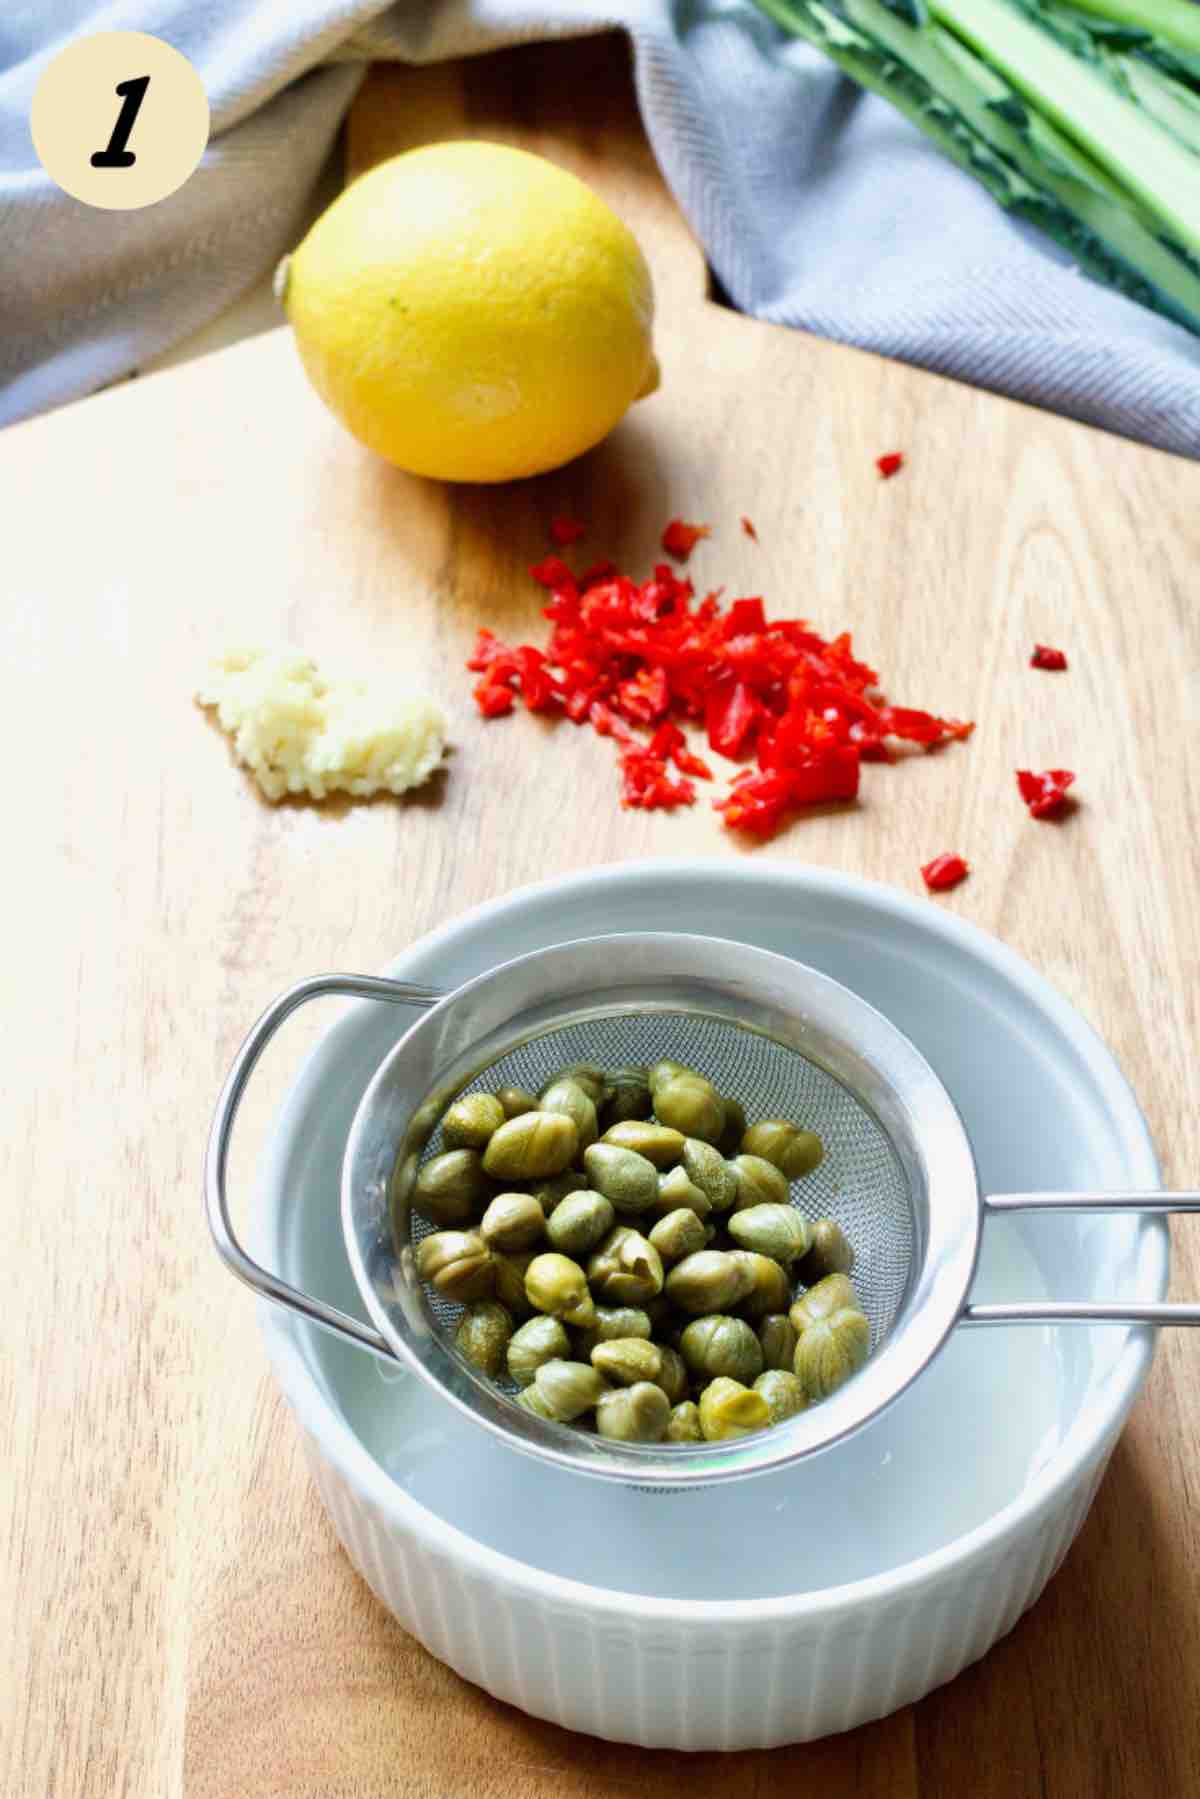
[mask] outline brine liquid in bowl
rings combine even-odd
[[[388,1475],[435,1515],[492,1549],[561,1577],[632,1593],[687,1599],[734,1600],[802,1593],[867,1578],[931,1552],[987,1521],[1012,1500],[1053,1451],[1078,1400],[1077,1384],[1062,1357],[1072,1345],[1051,1328],[1033,1327],[1010,1331],[959,1331],[919,1381],[890,1410],[847,1442],[783,1471],[693,1492],[662,1493],[604,1484],[536,1463],[495,1441],[419,1380],[323,1336],[314,1345],[332,1396],[361,1442]],[[981,1299],[1042,1296],[1047,1288],[1017,1220],[988,1231],[976,1291]]]

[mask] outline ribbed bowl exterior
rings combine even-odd
[[[1115,1434],[1040,1511],[968,1557],[888,1596],[874,1593],[807,1616],[799,1599],[795,1617],[666,1620],[640,1614],[636,1596],[620,1615],[583,1597],[569,1602],[485,1577],[447,1549],[434,1549],[348,1483],[306,1431],[307,1454],[322,1500],[350,1559],[383,1604],[436,1657],[501,1700],[570,1729],[641,1746],[693,1751],[763,1748],[816,1739],[887,1715],[952,1679],[1016,1625],[1060,1565],[1086,1516],[1113,1447]]]

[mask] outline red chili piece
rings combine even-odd
[[[663,550],[677,560],[686,561],[697,542],[710,536],[710,527],[706,525],[697,525],[689,524],[677,518],[670,521],[663,532],[661,543]]]
[[[479,676],[474,695],[482,715],[495,718],[513,710],[518,696],[528,710],[561,715],[613,739],[619,757],[622,804],[647,809],[695,804],[694,780],[712,780],[712,768],[689,748],[684,725],[700,726],[715,753],[745,763],[725,795],[713,801],[727,826],[761,837],[771,836],[801,807],[854,800],[864,761],[889,761],[897,738],[928,748],[970,735],[972,724],[886,703],[875,670],[855,657],[848,633],[827,641],[801,619],[768,620],[761,597],[741,597],[723,608],[716,593],[697,601],[691,584],[662,563],[641,584],[603,564],[577,579],[562,559],[549,556],[530,572],[550,595],[543,612],[552,627],[545,649],[509,645],[482,629],[468,666]]]
[[[748,517],[743,515],[740,520],[741,528],[745,535],[757,543],[759,541],[757,532],[753,523]]]
[[[586,534],[586,526],[578,520],[566,515],[560,515],[552,519],[549,528],[549,535],[554,542],[561,547],[568,547],[577,541]]]
[[[940,892],[954,888],[966,878],[969,872],[969,865],[960,855],[946,853],[938,856],[922,867],[921,872],[926,886],[930,892]]]
[[[1067,658],[1064,652],[1058,649],[1038,644],[1034,649],[1030,661],[1031,667],[1051,671],[1062,671],[1068,668]]]
[[[882,479],[889,479],[899,472],[904,464],[904,455],[898,451],[879,456],[876,460],[876,466]]]
[[[1067,791],[1077,778],[1072,771],[1057,769],[1036,773],[1026,770],[1017,770],[1017,781],[1021,795],[1034,819],[1051,819],[1061,816],[1073,803]]]

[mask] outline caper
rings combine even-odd
[[[534,1257],[527,1270],[525,1280],[526,1296],[537,1311],[562,1318],[568,1323],[587,1327],[594,1317],[594,1305],[583,1269],[571,1259],[556,1252],[547,1252]]]
[[[658,1251],[666,1268],[705,1246],[706,1239],[705,1225],[695,1212],[685,1207],[676,1210],[659,1219],[649,1233],[649,1240]]]
[[[443,1142],[448,1150],[459,1148],[483,1149],[496,1129],[505,1121],[506,1114],[498,1099],[487,1093],[477,1093],[462,1096],[448,1108],[442,1119]]]
[[[794,1359],[794,1372],[810,1403],[828,1397],[866,1362],[870,1346],[870,1329],[868,1321],[861,1312],[850,1307],[845,1307],[808,1323],[799,1333]]]
[[[739,1150],[746,1127],[746,1119],[744,1109],[738,1101],[728,1096],[722,1096],[725,1114],[724,1127],[716,1145],[722,1155],[727,1158],[735,1156]]]
[[[640,1154],[630,1149],[606,1141],[591,1145],[584,1154],[584,1164],[592,1186],[610,1200],[616,1210],[624,1214],[636,1214],[646,1210],[657,1197],[658,1189],[657,1173],[653,1164]]]
[[[693,1375],[706,1380],[726,1375],[749,1383],[763,1370],[762,1351],[755,1333],[744,1320],[726,1315],[713,1315],[693,1320],[682,1333],[680,1351],[687,1367]]]
[[[544,1106],[551,1089],[563,1081],[569,1081],[580,1087],[596,1109],[606,1102],[610,1089],[609,1078],[603,1070],[591,1064],[574,1064],[559,1070],[541,1089],[541,1102]]]
[[[742,1152],[761,1157],[774,1165],[791,1181],[811,1173],[823,1159],[823,1147],[819,1137],[786,1120],[773,1119],[757,1122],[747,1130],[742,1141]]]
[[[761,1204],[738,1210],[731,1214],[727,1226],[730,1234],[741,1247],[771,1258],[785,1268],[789,1268],[808,1252],[811,1240],[810,1226],[802,1214],[790,1205]]]
[[[560,1113],[572,1120],[576,1127],[579,1152],[585,1149],[597,1139],[598,1129],[595,1103],[578,1080],[563,1078],[551,1084],[541,1095],[540,1107],[543,1111]]]
[[[613,1227],[615,1220],[614,1208],[610,1201],[598,1192],[586,1190],[569,1195],[555,1209],[546,1223],[546,1234],[554,1248],[570,1256],[577,1257],[590,1252]]]
[[[595,1368],[586,1363],[555,1359],[540,1364],[535,1375],[535,1388],[550,1417],[557,1421],[568,1421],[593,1408],[607,1388],[605,1381]]]
[[[596,1405],[596,1428],[601,1436],[614,1440],[644,1442],[660,1442],[665,1435],[670,1415],[670,1405],[661,1388],[649,1382],[638,1382],[634,1386],[614,1389],[602,1395]]]
[[[687,1256],[674,1267],[666,1278],[665,1291],[670,1302],[680,1310],[695,1315],[719,1312],[731,1307],[747,1297],[753,1286],[753,1273],[735,1260],[732,1253],[705,1249]]]
[[[494,1285],[494,1271],[489,1247],[477,1231],[448,1230],[434,1233],[426,1237],[417,1245],[415,1255],[417,1272],[421,1279],[430,1282],[443,1298],[462,1303],[490,1296]]]
[[[409,1126],[408,1141],[421,1150],[426,1146],[441,1121],[443,1113],[441,1101],[430,1099],[421,1104],[413,1114]]]
[[[662,1359],[659,1373],[655,1383],[660,1386],[673,1406],[687,1398],[689,1390],[689,1374],[682,1356],[673,1346],[659,1345]]]
[[[576,1342],[580,1357],[588,1359],[597,1343],[626,1338],[638,1338],[649,1341],[653,1332],[651,1321],[645,1310],[630,1306],[609,1307],[596,1306],[594,1322],[590,1326],[577,1332]]]
[[[699,1400],[699,1418],[702,1434],[707,1442],[739,1437],[764,1428],[771,1422],[770,1410],[764,1396],[733,1378],[719,1377],[706,1387]]]
[[[753,1390],[761,1395],[767,1403],[771,1424],[777,1424],[807,1408],[808,1401],[802,1385],[793,1372],[777,1369],[768,1369],[753,1382]]]
[[[534,1184],[530,1190],[541,1206],[544,1214],[548,1218],[565,1197],[587,1188],[586,1176],[574,1170],[567,1170],[560,1174]]]
[[[389,1185],[390,1199],[394,1214],[397,1218],[401,1215],[405,1201],[411,1206],[417,1206],[416,1183],[419,1173],[421,1158],[420,1151],[415,1149],[400,1157],[393,1169]],[[470,1224],[474,1220],[469,1216],[459,1222]]]
[[[597,1298],[618,1305],[640,1306],[655,1298],[663,1290],[664,1276],[661,1260],[657,1251],[648,1239],[633,1229],[618,1224],[594,1253],[588,1264],[588,1277]]]
[[[522,1320],[532,1316],[533,1311],[525,1292],[525,1274],[536,1250],[505,1253],[492,1250],[495,1297],[515,1319]]]
[[[758,1326],[758,1336],[763,1355],[765,1370],[784,1370],[792,1372],[797,1333],[789,1318],[783,1312],[764,1316]]]
[[[525,1088],[509,1085],[499,1089],[496,1096],[502,1108],[506,1118],[512,1118],[538,1109],[538,1098]]]
[[[533,1382],[538,1368],[548,1361],[567,1358],[571,1352],[567,1332],[559,1319],[546,1316],[535,1316],[522,1325],[513,1333],[506,1350],[506,1363],[509,1375],[517,1385],[523,1388]]]
[[[810,1248],[800,1264],[798,1271],[802,1280],[810,1286],[833,1274],[849,1275],[853,1268],[855,1259],[854,1250],[840,1227],[833,1219],[825,1218],[816,1221],[812,1227]]]
[[[464,1358],[490,1377],[498,1375],[504,1363],[506,1350],[513,1331],[513,1320],[506,1308],[494,1300],[479,1300],[466,1306],[455,1332],[455,1345]]]
[[[415,1183],[413,1201],[418,1210],[440,1227],[468,1223],[478,1217],[492,1189],[486,1177],[480,1151],[463,1148],[448,1151],[432,1157],[420,1167]]]
[[[488,1245],[503,1252],[512,1252],[530,1248],[542,1238],[546,1230],[546,1221],[539,1202],[528,1193],[501,1193],[488,1204],[479,1228]]]
[[[574,1122],[563,1113],[539,1111],[510,1118],[493,1134],[484,1153],[483,1166],[486,1173],[502,1180],[541,1179],[561,1173],[572,1161],[577,1150],[578,1134]]]
[[[846,1275],[834,1274],[818,1282],[793,1303],[789,1311],[789,1318],[798,1334],[810,1323],[845,1308],[861,1309],[852,1284]]]
[[[734,1157],[729,1164],[737,1184],[735,1210],[742,1210],[766,1203],[789,1204],[789,1182],[775,1165],[760,1156],[741,1154]]]
[[[731,1258],[744,1270],[747,1282],[747,1290],[739,1304],[739,1311],[754,1322],[765,1316],[783,1311],[788,1305],[791,1294],[791,1285],[787,1274],[777,1261],[754,1251],[739,1249],[728,1251]]]
[[[600,1119],[605,1130],[620,1122],[648,1120],[652,1113],[652,1101],[644,1069],[618,1069],[610,1075],[610,1093],[600,1112]]]
[[[726,1212],[734,1205],[738,1192],[737,1179],[730,1166],[711,1144],[692,1137],[685,1142],[682,1156],[683,1166],[691,1182],[706,1194],[713,1209],[718,1212]]]
[[[657,1217],[663,1217],[680,1208],[686,1208],[694,1212],[702,1221],[707,1219],[712,1209],[710,1200],[704,1191],[693,1184],[683,1167],[679,1166],[658,1175],[658,1189],[656,1197],[648,1210]]]
[[[697,1072],[674,1060],[662,1059],[651,1065],[647,1072],[647,1081],[652,1095],[656,1092],[657,1088],[668,1080],[680,1075],[693,1074]]]
[[[517,1404],[537,1416],[548,1421],[555,1421],[553,1414],[535,1385],[530,1385],[517,1396]]]
[[[703,1441],[703,1433],[701,1429],[699,1409],[694,1402],[684,1401],[673,1406],[669,1418],[666,1433],[666,1440],[681,1443],[694,1443]]]
[[[661,1124],[676,1129],[686,1137],[700,1139],[714,1145],[722,1134],[725,1123],[724,1104],[712,1083],[700,1074],[682,1073],[663,1081],[653,1092],[655,1115]]]
[[[627,1120],[613,1125],[607,1129],[602,1140],[606,1144],[633,1151],[648,1160],[660,1171],[678,1164],[683,1152],[684,1142],[682,1134],[657,1122]]]
[[[618,1339],[598,1343],[590,1354],[591,1365],[613,1384],[630,1387],[640,1381],[658,1381],[662,1367],[663,1353],[658,1345],[637,1337]]]

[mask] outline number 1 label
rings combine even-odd
[[[89,159],[94,168],[129,168],[136,163],[136,155],[127,149],[127,144],[150,82],[149,75],[120,81],[115,88],[115,94],[123,100],[107,146],[94,152]]]
[[[179,49],[145,32],[114,31],[73,38],[42,70],[32,97],[29,120],[34,147],[43,169],[60,190],[86,206],[112,211],[130,211],[156,204],[177,191],[199,166],[209,138],[210,120],[208,100],[200,74]],[[0,21],[11,9],[11,0],[0,0]]]

